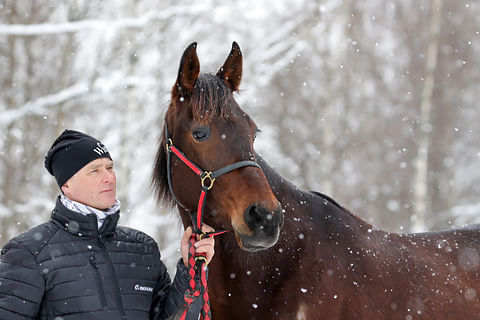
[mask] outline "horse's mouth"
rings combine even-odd
[[[238,231],[236,227],[232,225],[234,230],[236,239],[239,246],[242,249],[249,252],[255,252],[268,249],[276,244],[278,240],[280,232],[280,228],[278,228],[274,234],[269,236],[263,235],[251,235],[253,236],[246,235]]]

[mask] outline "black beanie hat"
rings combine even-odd
[[[56,139],[46,155],[44,164],[49,173],[54,176],[60,188],[69,179],[78,171],[90,162],[96,159],[106,157],[112,159],[106,147],[98,140],[86,134],[76,131],[67,129]]]

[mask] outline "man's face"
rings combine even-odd
[[[116,195],[116,179],[113,161],[108,158],[100,158],[90,162],[71,177],[61,188],[64,194],[70,199],[87,205],[102,210],[107,209],[115,203]]]

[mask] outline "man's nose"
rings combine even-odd
[[[113,170],[110,170],[104,169],[102,173],[102,181],[105,182],[110,182],[114,180],[115,174]]]

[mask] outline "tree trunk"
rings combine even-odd
[[[428,198],[428,159],[430,146],[431,126],[432,100],[433,89],[435,84],[434,73],[437,66],[438,46],[441,23],[442,0],[434,0],[432,4],[432,17],[430,25],[430,39],[428,43],[426,59],[426,66],[424,84],[421,97],[420,112],[420,125],[417,156],[414,164],[415,168],[415,174],[413,183],[414,197],[414,213],[412,216],[412,231],[416,232],[425,231],[427,213],[431,208]]]

